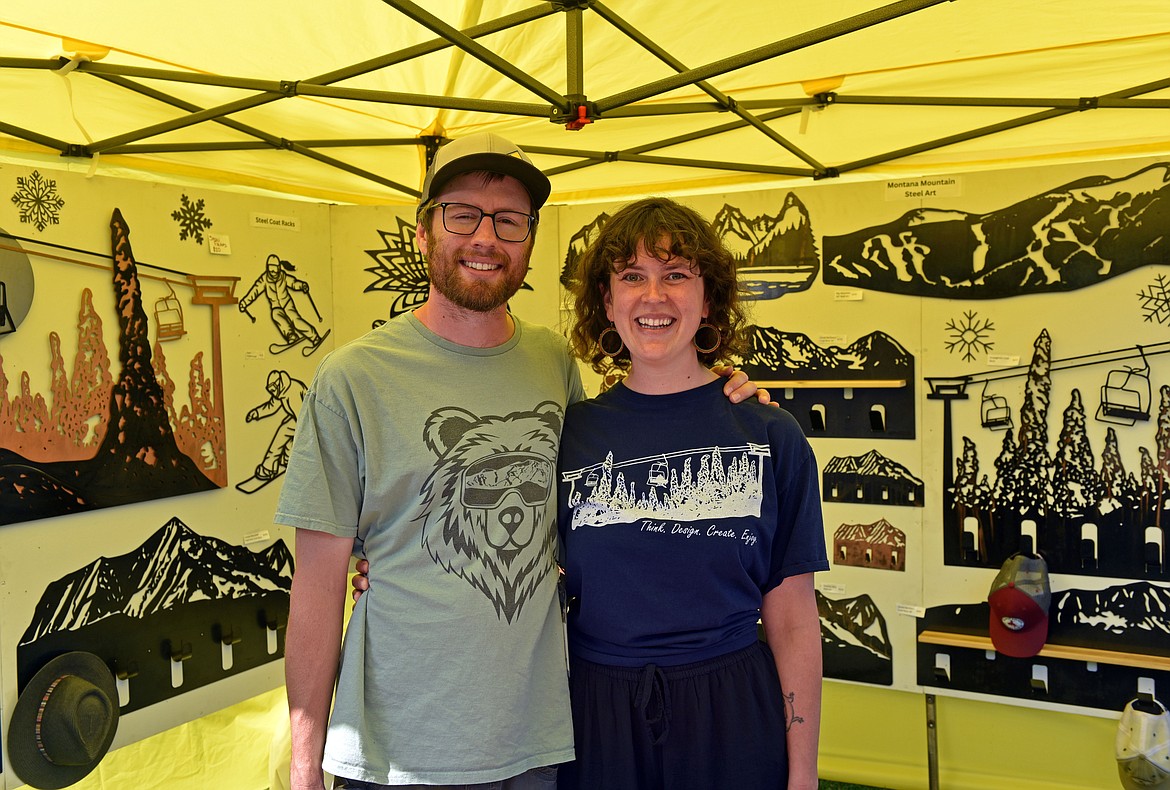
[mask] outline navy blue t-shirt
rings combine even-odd
[[[571,405],[566,413],[559,459],[559,526],[569,595],[575,599],[568,622],[570,653],[590,661],[618,666],[675,665],[704,660],[747,647],[757,639],[757,624],[763,595],[789,577],[827,568],[815,457],[797,422],[788,412],[753,401],[733,405],[722,393],[723,379],[678,394],[642,396],[620,383],[596,398]]]

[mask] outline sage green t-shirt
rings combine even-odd
[[[384,784],[446,784],[491,782],[574,758],[555,556],[556,458],[565,406],[584,397],[580,377],[563,338],[548,329],[517,320],[514,336],[500,347],[473,349],[442,340],[408,313],[335,350],[322,362],[302,409],[274,521],[355,539],[355,554],[370,559],[370,589],[359,601],[346,632],[336,696],[325,749],[324,769],[338,776]]]

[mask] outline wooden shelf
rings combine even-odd
[[[1094,648],[1046,643],[1037,655],[1041,657],[1101,663],[1165,671],[1170,671],[1170,656],[1163,656]],[[989,636],[927,630],[918,635],[918,642],[947,646],[994,651],[994,646]]]
[[[758,386],[775,389],[790,388],[796,389],[815,388],[823,389],[834,388],[850,388],[854,389],[871,388],[898,388],[905,387],[908,382],[904,379],[836,379],[832,380],[786,380],[760,381],[756,382]]]

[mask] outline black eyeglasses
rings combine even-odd
[[[506,210],[488,214],[476,206],[460,203],[438,203],[437,206],[441,209],[444,228],[449,232],[459,235],[474,235],[484,216],[492,218],[494,231],[500,240],[510,242],[524,242],[528,237],[535,220],[534,216],[522,212]]]

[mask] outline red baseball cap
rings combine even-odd
[[[1014,657],[1031,657],[1039,652],[1047,640],[1051,595],[1046,562],[1039,555],[1014,554],[1005,561],[991,586],[988,598],[990,607],[989,632],[994,648],[1002,654]]]

